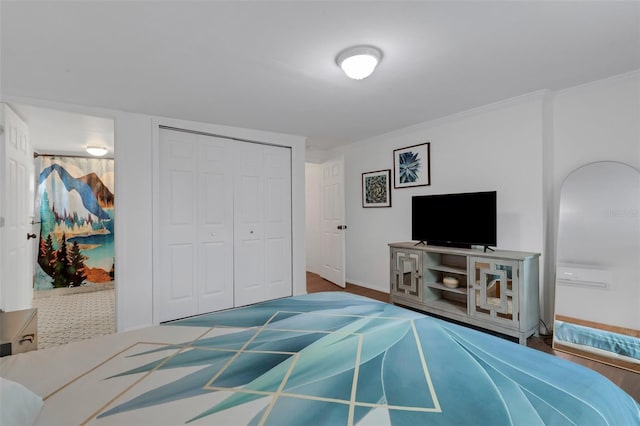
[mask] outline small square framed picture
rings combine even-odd
[[[394,188],[400,188],[430,185],[430,142],[394,150],[394,162]]]
[[[362,173],[362,206],[365,208],[380,207],[391,207],[391,169],[387,169],[383,170]]]

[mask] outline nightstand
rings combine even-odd
[[[37,349],[37,308],[5,312],[0,312],[0,356],[12,355]]]

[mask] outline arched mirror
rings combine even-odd
[[[640,372],[640,172],[631,166],[616,162],[596,162],[577,169],[567,177],[561,188],[557,250],[555,313],[553,348],[634,371]]]

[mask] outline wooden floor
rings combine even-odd
[[[527,346],[549,353],[593,369],[606,377],[628,393],[637,401],[640,402],[640,374],[568,354],[554,351],[548,342],[538,337],[530,337],[527,342]],[[307,293],[330,291],[343,291],[367,297],[384,302],[390,302],[389,294],[348,283],[345,289],[342,288],[322,278],[318,275],[313,273],[307,272]]]

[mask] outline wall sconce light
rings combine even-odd
[[[372,46],[363,46],[356,46],[343,50],[336,58],[336,63],[345,73],[350,78],[358,80],[364,79],[372,74],[382,57],[382,53],[380,49]]]
[[[106,147],[102,146],[87,146],[86,149],[87,153],[88,153],[93,156],[103,156],[107,154],[108,150]]]

